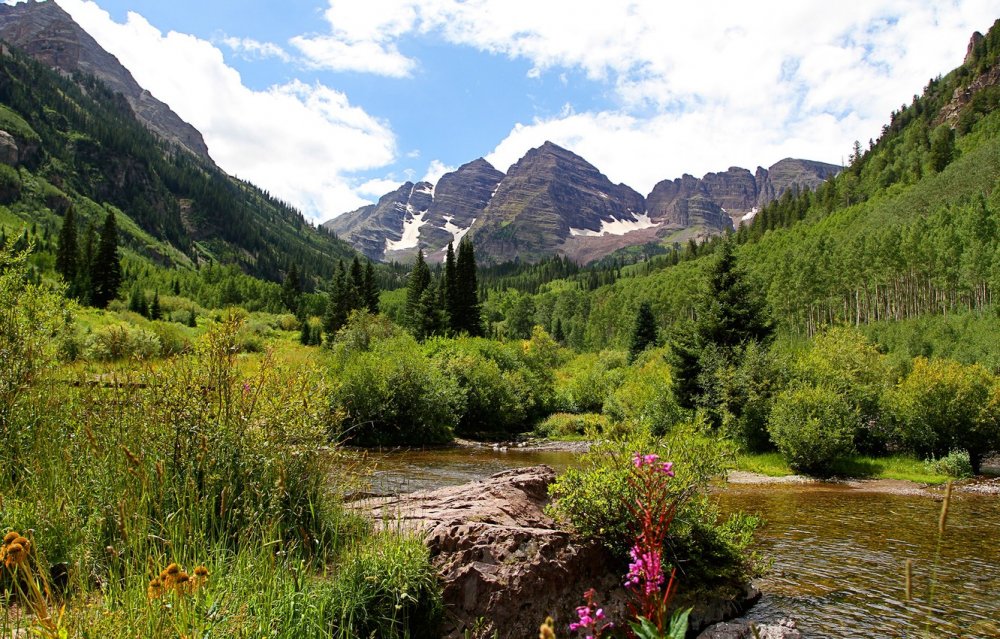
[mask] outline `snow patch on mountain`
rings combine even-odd
[[[586,229],[580,229],[570,228],[570,234],[574,236],[597,237],[608,235],[624,235],[630,232],[651,228],[659,226],[660,222],[653,222],[647,213],[641,214],[634,214],[635,220],[620,220],[612,218],[611,221],[601,220],[601,229],[597,231]]]
[[[425,217],[427,212],[415,213],[411,205],[407,205],[408,216],[404,220],[401,240],[395,241],[386,239],[386,252],[417,248],[419,240],[419,233],[420,227],[426,223]]]
[[[461,242],[462,238],[467,234],[476,220],[476,218],[472,219],[468,227],[463,228],[453,223],[453,216],[444,216],[445,224],[442,229],[452,234],[453,238],[453,244],[456,245]]]

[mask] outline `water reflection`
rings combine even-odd
[[[928,604],[937,548],[937,525],[940,503],[930,498],[867,493],[842,487],[820,486],[764,486],[756,487],[730,487],[718,496],[724,508],[758,512],[768,520],[761,536],[762,552],[774,559],[773,569],[759,584],[765,595],[749,616],[760,621],[775,621],[782,617],[795,617],[805,637],[913,637],[930,621],[934,636],[999,637],[997,592],[1000,585],[1000,538],[996,527],[1000,520],[1000,500],[991,497],[956,495],[953,499],[947,529],[940,551],[933,591],[934,611],[929,614]],[[904,565],[906,559],[913,559],[914,578],[913,587],[914,601],[904,602]]]
[[[928,613],[927,602],[937,546],[937,526],[940,502],[928,497],[875,494],[829,484],[825,485],[728,486],[717,495],[724,510],[740,509],[761,514],[768,521],[760,537],[762,553],[774,559],[773,570],[758,584],[765,595],[748,616],[759,621],[776,621],[784,616],[795,619],[806,638],[868,637],[882,639],[917,636],[929,619],[933,637],[1000,638],[1000,602],[1000,498],[968,495],[954,496],[936,573],[933,613]],[[450,449],[369,454],[373,466],[372,491],[385,494],[460,484],[508,469],[546,463],[561,471],[579,459],[572,453],[458,447]],[[914,560],[913,602],[904,602],[904,563],[907,558]]]

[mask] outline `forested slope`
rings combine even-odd
[[[75,207],[81,228],[90,223],[99,224],[105,210],[118,209],[127,219],[123,224],[126,247],[160,265],[185,267],[212,261],[235,264],[251,275],[278,281],[294,262],[307,280],[332,276],[337,259],[354,257],[352,248],[329,234],[312,228],[300,213],[252,185],[240,181],[187,152],[163,143],[137,121],[126,100],[90,76],[63,77],[11,48],[0,55],[0,129],[7,131],[16,147],[0,172],[0,225],[9,233],[34,224],[40,238],[55,235],[68,208]]]

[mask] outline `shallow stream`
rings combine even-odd
[[[784,616],[795,620],[806,638],[867,637],[885,639],[916,636],[929,622],[934,637],[1000,637],[1000,497],[960,494],[953,497],[944,538],[938,550],[937,528],[941,502],[932,496],[881,494],[835,484],[788,485],[730,485],[717,493],[723,510],[740,509],[761,514],[767,522],[759,537],[761,551],[773,560],[773,568],[758,584],[764,595],[748,616],[759,621],[776,621]],[[372,454],[369,459],[377,465],[372,488],[377,492],[407,492],[469,482],[506,469],[546,463],[561,471],[576,461],[576,453],[461,447],[441,450]],[[904,568],[906,559],[913,560],[913,602],[904,602]],[[933,612],[929,614],[927,604],[933,576]]]

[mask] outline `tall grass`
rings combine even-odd
[[[414,538],[373,532],[367,522],[343,507],[338,496],[351,488],[342,480],[355,474],[346,457],[327,445],[327,433],[340,417],[330,411],[323,373],[281,367],[265,356],[259,366],[238,365],[240,317],[233,315],[211,327],[192,353],[149,368],[139,361],[126,371],[70,383],[51,373],[51,358],[32,362],[32,378],[15,380],[17,391],[2,415],[4,440],[0,450],[0,535],[10,530],[28,531],[44,562],[39,568],[57,587],[47,598],[54,609],[66,605],[60,624],[67,637],[276,637],[421,636],[436,629],[441,611],[440,597],[425,547]],[[8,575],[0,577],[0,637],[13,636],[40,621],[17,595]],[[208,573],[197,589],[185,586],[154,593],[160,573],[172,563],[189,572],[202,565]],[[1,283],[9,294],[17,278]],[[7,322],[23,331],[24,323]]]

